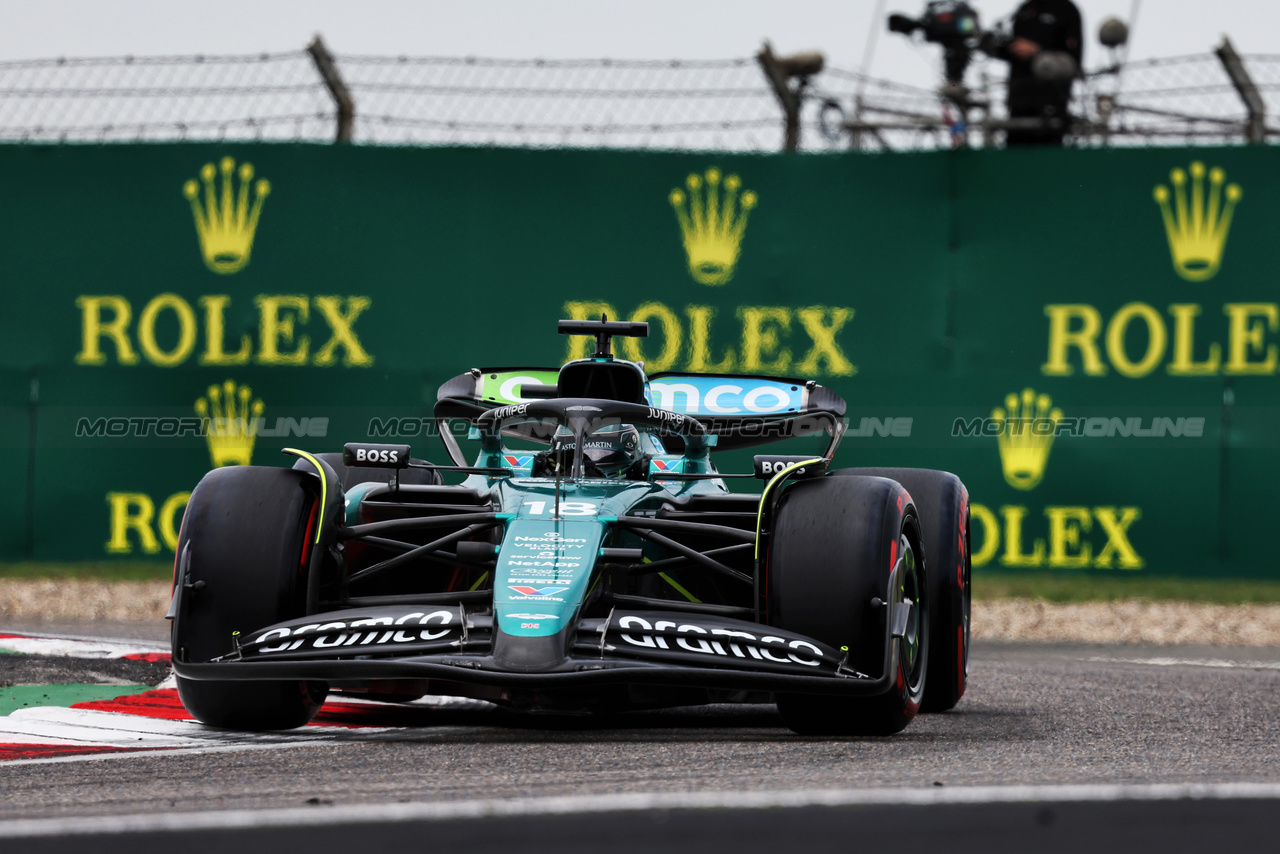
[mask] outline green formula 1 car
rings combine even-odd
[[[646,323],[562,320],[561,333],[595,335],[595,353],[558,369],[474,369],[441,385],[434,414],[453,466],[412,459],[408,445],[351,443],[339,454],[287,450],[298,458],[293,468],[225,467],[207,473],[190,497],[178,544],[172,606],[173,660],[182,702],[204,724],[243,729],[284,729],[307,723],[331,689],[402,701],[428,694],[474,697],[523,709],[583,712],[731,702],[776,702],[787,727],[804,734],[886,734],[902,730],[918,711],[951,709],[964,693],[969,651],[969,509],[966,488],[950,473],[918,469],[829,469],[844,426],[845,402],[813,381],[754,376],[654,374],[611,354],[612,336],[648,334]],[[756,455],[748,472],[719,472],[714,454],[799,437],[815,438],[824,450],[810,455]],[[758,478],[755,494],[732,493],[726,478]],[[463,457],[465,442],[476,443],[478,458]]]

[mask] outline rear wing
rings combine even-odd
[[[708,432],[718,437],[717,450],[748,447],[829,430],[834,438],[828,454],[833,452],[842,432],[847,405],[843,397],[811,380],[753,375],[660,373],[649,377],[649,395],[654,406],[692,416],[703,422]]]
[[[829,411],[844,416],[846,403],[838,394],[810,380],[754,375],[657,373],[648,378],[652,405],[698,418],[711,418],[796,415],[816,411]]]
[[[827,456],[833,452],[842,432],[847,403],[835,392],[810,380],[752,375],[659,373],[649,377],[645,392],[647,402],[654,407],[694,417],[707,426],[707,432],[718,436],[716,450],[750,447],[784,439],[827,431],[834,437]],[[555,386],[559,375],[558,369],[542,367],[477,368],[449,380],[439,387],[434,413],[436,418],[459,418],[473,421],[492,407],[526,402],[520,391],[524,385]],[[441,436],[456,462],[460,453],[452,436],[442,429]]]
[[[438,388],[437,401],[452,399],[486,404],[480,411],[491,406],[506,405],[525,402],[519,391],[525,384],[542,385],[556,385],[559,369],[540,367],[533,368],[515,367],[474,369],[449,380]]]
[[[495,407],[524,402],[520,391],[524,385],[556,385],[559,369],[540,367],[529,368],[515,367],[475,369],[450,379],[439,387],[433,413],[438,422],[442,419],[463,419],[473,423],[485,412]],[[466,465],[465,459],[457,441],[447,429],[440,429],[440,436],[450,456],[457,465]]]

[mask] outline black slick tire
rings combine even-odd
[[[883,675],[888,609],[883,604],[887,596],[914,602],[906,636],[892,641],[899,644],[897,668],[884,694],[864,697],[788,694],[778,696],[778,707],[787,726],[802,735],[888,735],[902,730],[916,715],[925,689],[928,646],[928,604],[924,566],[913,557],[921,549],[915,509],[900,484],[879,477],[827,478],[793,484],[782,497],[772,528],[767,573],[768,624],[811,637],[837,648],[847,648],[849,666],[874,678]],[[900,566],[898,590],[890,592],[888,584],[893,567]]]
[[[921,710],[925,712],[947,711],[955,707],[965,692],[969,666],[971,599],[971,563],[969,529],[969,500],[966,488],[956,475],[944,471],[904,468],[851,468],[832,471],[832,477],[883,477],[898,481],[909,492],[919,512],[931,605],[930,649],[927,685]]]
[[[179,584],[185,584],[172,630],[174,660],[181,662],[205,662],[234,651],[233,632],[246,633],[305,613],[308,561],[319,519],[318,480],[305,473],[282,468],[238,466],[212,470],[199,482],[188,503],[178,543]],[[180,700],[197,720],[211,726],[248,730],[288,730],[306,724],[320,708],[328,689],[322,682],[219,681],[176,678]]]

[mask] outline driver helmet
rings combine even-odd
[[[640,432],[632,425],[626,424],[597,431],[584,437],[584,468],[588,476],[612,478],[622,476],[636,463],[640,456]],[[557,435],[554,449],[556,456],[566,468],[571,465],[575,444],[571,435]]]

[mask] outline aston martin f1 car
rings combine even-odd
[[[521,709],[578,713],[730,702],[776,702],[786,726],[801,734],[889,734],[904,728],[919,711],[952,709],[964,693],[969,651],[969,509],[966,488],[953,474],[921,469],[830,469],[844,427],[846,402],[814,381],[760,376],[646,374],[642,364],[613,356],[612,337],[647,335],[646,323],[561,320],[560,333],[596,337],[593,355],[553,368],[476,368],[441,385],[433,414],[452,466],[415,459],[408,445],[354,442],[337,454],[285,449],[297,459],[293,467],[231,466],[210,471],[192,492],[179,535],[171,611],[174,666],[181,700],[194,717],[208,725],[255,730],[293,728],[310,721],[331,689],[399,701],[431,694],[479,698]],[[818,454],[755,454],[749,471],[720,472],[715,454],[798,437],[817,438]],[[760,480],[751,495],[727,488],[732,478]]]

